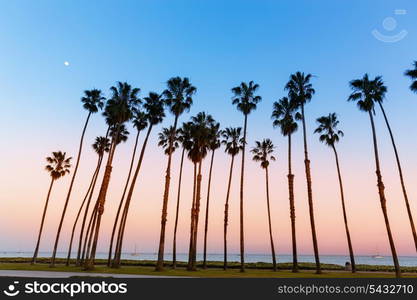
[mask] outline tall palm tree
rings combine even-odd
[[[405,202],[408,216],[413,237],[415,248],[417,252],[417,235],[412,214],[409,202],[408,195],[405,184],[400,160],[399,155],[392,130],[386,113],[383,104],[384,96],[387,90],[385,86],[381,76],[377,76],[374,80],[374,84],[378,90],[383,91],[382,97],[376,97],[375,100],[378,103],[384,118],[390,137],[394,152],[398,169],[400,181]]]
[[[411,77],[409,78],[413,81],[412,82],[410,86],[410,90],[411,90],[416,93],[417,93],[417,61],[414,61],[413,64],[414,69],[407,70],[405,73],[406,76]]]
[[[272,118],[274,127],[280,127],[282,136],[288,136],[288,176],[287,174],[288,182],[289,197],[290,215],[291,222],[292,244],[293,263],[292,270],[294,272],[298,272],[298,260],[297,253],[296,234],[295,211],[294,186],[294,174],[292,174],[292,158],[291,154],[292,146],[292,135],[298,130],[298,125],[295,120],[295,116],[297,108],[297,104],[293,101],[289,100],[288,97],[282,97],[278,102],[274,102],[273,107]]]
[[[245,152],[247,132],[247,118],[250,113],[257,108],[257,104],[262,100],[261,96],[255,94],[259,88],[259,85],[254,83],[252,80],[248,83],[242,82],[239,86],[232,88],[232,93],[234,94],[232,98],[232,104],[236,106],[238,111],[242,112],[244,116],[243,139],[242,159],[241,166],[240,191],[240,240],[241,272],[245,272],[244,259],[244,217],[243,212],[244,190],[244,174],[245,156]]]
[[[261,142],[259,141],[255,141],[255,147],[251,151],[253,154],[253,160],[260,163],[261,168],[265,169],[266,189],[267,207],[269,230],[270,240],[272,257],[273,265],[273,270],[276,271],[277,269],[275,250],[272,231],[271,216],[270,208],[269,189],[269,177],[268,168],[271,161],[275,161],[275,157],[272,155],[275,147],[270,139],[265,139]]]
[[[104,152],[109,152],[109,139],[102,137],[97,137],[95,143],[93,144],[93,148],[96,152],[98,154],[98,158],[96,166],[87,191],[84,197],[76,216],[72,229],[67,258],[66,265],[68,266],[70,262],[73,238],[74,238],[75,230],[80,216],[86,202],[87,200],[86,211],[87,216],[89,206],[91,199],[91,197],[94,191],[96,180],[98,176],[100,169]],[[78,257],[76,264],[78,264]],[[83,226],[85,223],[83,221]]]
[[[173,77],[167,81],[167,89],[162,92],[166,103],[170,111],[174,116],[174,121],[173,130],[176,131],[179,117],[182,113],[189,110],[193,101],[192,96],[196,93],[196,88],[190,83],[188,78]],[[169,194],[171,167],[172,153],[168,154],[168,159],[165,180],[162,209],[161,220],[161,228],[158,252],[158,258],[156,266],[156,270],[159,271],[163,270],[164,260],[165,233],[166,229],[167,213]],[[171,137],[169,149],[172,147],[173,139]]]
[[[107,123],[114,129],[113,134],[111,134],[111,146],[100,190],[97,201],[96,222],[91,231],[93,235],[92,245],[85,265],[86,269],[90,269],[94,267],[94,262],[99,235],[102,215],[104,212],[104,207],[108,188],[110,181],[112,169],[112,163],[117,146],[120,141],[123,125],[132,118],[132,108],[136,106],[140,103],[140,99],[138,98],[139,88],[133,88],[127,83],[118,82],[117,85],[110,88],[112,95],[110,99],[107,102],[104,114]]]
[[[173,240],[173,261],[172,268],[175,269],[176,267],[176,242],[178,223],[181,192],[182,175],[184,159],[185,151],[189,150],[190,140],[191,139],[190,134],[190,124],[188,121],[187,123],[183,123],[182,127],[179,129],[177,131],[178,142],[181,143],[182,149],[181,160],[180,164],[179,177],[178,189],[177,196],[176,211],[174,227]]]
[[[350,85],[352,92],[347,101],[357,101],[357,105],[360,110],[368,113],[370,120],[373,138],[374,151],[376,168],[377,184],[381,207],[383,214],[393,259],[397,277],[401,277],[401,272],[393,238],[391,231],[386,205],[385,188],[382,178],[380,167],[379,154],[378,149],[376,132],[373,115],[375,113],[374,108],[375,102],[385,97],[386,89],[377,84],[375,80],[370,80],[368,74],[365,74],[362,79],[358,79],[350,81]]]
[[[132,172],[137,149],[139,136],[141,131],[147,127],[147,117],[145,113],[138,108],[134,108],[133,111],[133,120],[132,118],[133,125],[137,130],[137,132],[134,144],[131,160],[129,168],[128,174],[119,205],[117,211],[114,223],[110,240],[109,252],[108,257],[107,266],[111,267],[111,259],[115,234],[119,218],[121,209],[123,205],[125,196],[130,180]]]
[[[209,173],[208,182],[207,198],[206,202],[205,219],[204,240],[203,255],[203,268],[206,269],[207,267],[207,239],[208,229],[209,209],[210,193],[212,173],[214,158],[215,151],[219,148],[221,144],[220,137],[221,133],[220,128],[220,123],[212,123],[210,129],[210,136],[209,149],[212,153],[211,157]]]
[[[190,148],[187,155],[194,164],[195,171],[198,170],[195,179],[195,196],[193,200],[192,211],[190,234],[190,246],[188,270],[196,270],[196,261],[197,239],[199,215],[201,198],[202,167],[202,163],[207,154],[211,140],[212,127],[215,123],[214,119],[209,115],[203,112],[201,112],[191,118],[191,132]]]
[[[74,170],[69,187],[63,209],[58,227],[55,241],[53,251],[51,262],[51,266],[54,266],[57,249],[62,228],[63,223],[66,213],[67,208],[70,198],[73,186],[78,169],[79,164],[82,150],[84,137],[90,118],[92,114],[97,112],[103,108],[105,99],[102,95],[101,90],[95,89],[83,91],[85,95],[80,99],[83,104],[83,108],[88,111],[87,117],[83,128],[80,140],[78,153]]]
[[[328,146],[332,148],[333,152],[334,152],[337,170],[340,190],[342,205],[344,222],[348,245],[351,263],[352,271],[354,273],[356,272],[356,268],[353,250],[349,229],[348,225],[347,216],[345,205],[344,192],[341,173],[339,164],[339,160],[338,155],[335,144],[339,142],[340,138],[344,136],[343,132],[337,128],[339,122],[335,113],[331,113],[327,116],[323,116],[317,119],[318,126],[314,132],[320,134],[319,141],[324,143]]]
[[[47,164],[45,169],[49,174],[51,178],[50,186],[49,187],[45,204],[42,216],[38,237],[37,242],[31,264],[35,264],[38,254],[41,237],[44,223],[49,201],[50,196],[53,185],[56,180],[70,173],[70,169],[71,165],[70,162],[72,158],[71,157],[67,158],[66,156],[66,152],[56,151],[58,152],[52,152],[52,157],[46,157]]]
[[[243,139],[241,135],[242,128],[240,127],[236,128],[230,127],[225,129],[222,133],[223,138],[222,142],[225,146],[225,152],[231,156],[231,161],[229,174],[227,191],[225,204],[224,217],[224,263],[223,267],[225,271],[227,268],[227,236],[228,216],[229,200],[231,185],[234,164],[234,160],[235,156],[239,153],[239,151],[243,149]]]
[[[164,149],[164,153],[167,155],[174,152],[179,146],[178,135],[178,129],[174,131],[173,125],[168,128],[162,128],[162,130],[158,135],[159,140],[158,145]],[[173,141],[172,146],[170,142],[170,141],[172,137]]]
[[[307,187],[309,209],[310,221],[312,233],[313,246],[314,250],[316,266],[316,273],[320,275],[321,271],[317,238],[314,217],[314,212],[312,190],[312,186],[310,164],[308,153],[306,127],[304,106],[311,100],[315,92],[310,81],[313,75],[309,74],[306,75],[301,72],[297,72],[291,75],[289,80],[285,87],[286,90],[288,90],[290,99],[296,102],[301,109],[301,113],[300,117],[302,121],[303,129],[304,151],[304,158]]]
[[[109,130],[108,129],[106,137],[100,136],[96,138],[95,142],[92,146],[99,158],[99,163],[97,169],[98,170],[93,180],[93,184],[90,192],[88,198],[86,206],[80,231],[78,247],[76,265],[79,266],[84,259],[85,251],[82,251],[83,245],[83,241],[85,226],[90,205],[94,192],[96,184],[103,160],[104,154],[110,152],[110,140],[107,138]],[[90,230],[87,230],[86,235],[86,239]],[[88,228],[91,228],[91,223],[89,223]]]
[[[145,139],[143,143],[140,155],[138,161],[136,169],[131,181],[129,190],[126,199],[122,216],[120,223],[118,235],[118,241],[116,245],[115,256],[114,255],[113,267],[119,267],[120,263],[122,247],[124,235],[127,219],[129,208],[133,194],[135,186],[136,181],[138,177],[144,156],[148,140],[153,127],[158,124],[162,122],[165,116],[164,109],[164,101],[162,100],[162,96],[154,92],[150,92],[148,97],[145,97],[144,100],[143,108],[147,118],[147,122],[149,126]]]

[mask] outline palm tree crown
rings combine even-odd
[[[128,138],[129,132],[126,128],[125,124],[122,124],[118,125],[114,125],[110,127],[110,135],[117,145],[121,143],[122,142],[126,142]]]
[[[248,115],[252,111],[256,109],[258,103],[262,100],[261,96],[254,94],[259,89],[259,85],[254,83],[252,80],[248,83],[243,82],[238,86],[231,89],[234,94],[232,98],[232,104],[236,105],[238,110],[241,111],[244,115]]]
[[[410,77],[410,78],[412,81],[410,88],[412,91],[417,93],[417,61],[414,61],[413,65],[414,69],[407,70],[405,73],[406,76]]]
[[[310,81],[313,76],[310,74],[305,75],[304,72],[297,72],[291,75],[289,80],[284,89],[289,91],[289,97],[299,105],[303,105],[310,101],[315,93],[315,91]]]
[[[96,137],[94,144],[92,146],[95,152],[100,156],[104,154],[104,152],[109,152],[110,148],[110,141],[108,138],[101,136],[97,137]]]
[[[206,114],[205,112],[201,112],[191,118],[190,129],[190,140],[188,156],[194,163],[199,162],[206,157],[211,139],[211,128],[215,122],[211,115]]]
[[[163,91],[162,95],[163,95],[165,102],[172,114],[176,116],[180,115],[185,111],[189,110],[193,102],[192,96],[196,93],[196,87],[192,86],[187,77],[183,78],[179,77],[172,77],[167,82],[167,89]]]
[[[173,125],[168,128],[163,128],[161,132],[159,134],[159,139],[158,146],[162,146],[165,150],[165,154],[169,154],[174,152],[179,146],[178,135],[179,130],[174,131]],[[171,138],[173,142],[171,148],[170,145],[170,140]]]
[[[132,111],[132,122],[134,127],[139,131],[141,131],[146,128],[148,124],[147,119],[146,113],[145,113],[138,108],[136,107],[134,107]]]
[[[154,92],[150,92],[148,96],[144,98],[145,103],[144,101],[143,107],[145,111],[148,121],[151,125],[155,125],[162,122],[164,117],[165,117],[164,108],[164,103],[162,99],[161,95],[158,94]]]
[[[296,132],[298,128],[298,124],[295,121],[295,113],[297,109],[297,103],[293,100],[291,100],[287,97],[282,97],[278,102],[274,102],[273,106],[273,110],[271,118],[273,119],[273,127],[280,127],[282,135],[287,136],[292,134]]]
[[[255,141],[255,145],[257,145],[250,151],[254,154],[253,156],[253,160],[261,163],[261,167],[265,169],[269,166],[270,161],[274,161],[276,160],[274,156],[272,154],[275,148],[271,140],[269,139],[265,139],[261,142],[259,141]]]
[[[327,116],[323,116],[319,118],[316,120],[319,125],[315,131],[313,132],[321,134],[320,135],[319,140],[324,143],[331,147],[335,145],[335,143],[339,142],[340,138],[344,136],[344,134],[340,129],[339,131],[337,127],[339,123],[336,113],[331,113]]]
[[[70,162],[72,158],[73,157],[66,157],[66,152],[56,151],[58,152],[52,152],[52,156],[50,157],[46,157],[46,160],[48,163],[45,168],[50,174],[50,175],[53,179],[54,180],[58,179],[70,173],[70,170],[69,170],[71,166]]]
[[[388,89],[384,85],[381,77],[377,76],[374,80],[370,80],[368,74],[365,74],[362,79],[352,80],[349,84],[353,92],[351,94],[348,99],[348,101],[357,101],[357,105],[360,110],[367,112],[374,111],[374,106],[375,102],[382,102]]]
[[[238,155],[239,151],[243,149],[243,139],[241,136],[242,128],[240,127],[235,128],[231,127],[229,127],[222,131],[222,135],[223,139],[221,143],[225,145],[225,152],[232,156]]]
[[[212,152],[213,151],[217,149],[220,148],[221,144],[220,135],[221,137],[220,123],[216,122],[215,122],[210,125],[210,137],[209,148]]]
[[[91,113],[95,113],[99,111],[98,110],[103,108],[104,104],[105,98],[106,97],[102,96],[102,91],[97,89],[93,89],[91,90],[85,90],[84,93],[86,95],[82,97],[81,100],[83,104],[83,107]]]

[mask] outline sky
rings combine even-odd
[[[287,142],[273,126],[270,118],[273,102],[286,95],[284,88],[290,74],[299,71],[314,74],[312,81],[316,94],[306,108],[307,131],[312,172],[314,204],[320,254],[348,254],[333,153],[313,134],[316,118],[331,112],[337,112],[345,136],[337,146],[344,180],[347,211],[354,250],[358,254],[390,253],[377,191],[369,117],[346,100],[350,92],[348,82],[367,73],[371,76],[382,75],[388,89],[385,105],[398,144],[413,214],[417,219],[417,163],[414,131],[417,96],[409,90],[410,81],[403,74],[417,58],[417,3],[413,1],[342,0],[338,1],[248,1],[109,1],[22,1],[0,1],[0,125],[1,129],[0,166],[0,251],[32,251],[35,245],[42,211],[50,179],[44,169],[45,159],[52,151],[61,150],[75,157],[83,124],[87,115],[79,101],[85,89],[99,88],[108,96],[110,87],[118,81],[125,81],[141,89],[141,97],[152,91],[161,92],[170,76],[186,76],[197,89],[191,111],[181,116],[180,123],[201,111],[208,112],[225,127],[243,125],[243,117],[231,103],[231,88],[243,81],[252,80],[259,84],[262,101],[248,119],[248,143],[251,147],[257,139],[270,138],[274,143],[276,160],[270,167],[271,204],[274,239],[278,254],[291,254],[291,240],[287,180]],[[161,128],[172,125],[173,117],[168,114],[163,123],[153,131],[133,198],[127,226],[125,251],[156,252],[158,244],[166,157],[157,145],[157,134]],[[416,255],[390,140],[378,109],[376,123],[389,215],[397,250],[400,255]],[[245,185],[245,242],[247,253],[269,253],[264,172],[247,154]],[[105,134],[106,126],[100,114],[94,114],[88,126],[84,148],[59,247],[60,252],[66,250],[73,221],[94,169],[96,157],[90,146],[96,136]],[[223,213],[230,159],[221,148],[215,156],[211,197],[208,252],[222,253]],[[313,253],[309,220],[300,130],[294,135],[293,154],[298,253]],[[117,149],[100,235],[98,251],[107,251],[113,220],[127,174],[133,143],[132,137]],[[48,252],[52,247],[70,178],[70,175],[56,182],[52,193],[40,250]],[[178,252],[187,252],[192,186],[192,164],[186,161],[179,223]],[[231,194],[229,244],[231,253],[239,252],[238,177],[241,168],[239,162],[234,170]],[[171,252],[180,151],[173,156],[173,174],[168,211],[166,251]],[[202,213],[206,207],[208,158],[203,163]],[[199,249],[201,251],[204,217],[201,213]]]

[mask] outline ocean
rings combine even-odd
[[[392,256],[377,256],[379,257],[359,255],[354,257],[356,264],[379,265],[384,265],[393,266]],[[321,255],[320,258],[321,263],[334,264],[344,266],[346,262],[350,261],[349,256],[339,255]],[[157,260],[157,253],[122,253],[122,259],[137,260]],[[272,261],[271,255],[265,254],[245,254],[245,262],[267,262],[271,263]],[[417,266],[417,256],[399,256],[399,261],[401,266]],[[0,257],[31,257],[34,252],[14,252],[2,251],[0,253]],[[207,261],[223,261],[223,254],[207,254]],[[315,262],[313,255],[298,255],[298,262]],[[292,262],[292,255],[277,255],[277,261],[282,263],[287,262]],[[228,254],[228,262],[240,262],[240,254]],[[188,261],[188,254],[178,253],[177,256],[177,261]],[[107,259],[107,253],[102,252],[98,252],[95,258]],[[39,252],[38,257],[51,257],[51,252]],[[56,257],[66,258],[67,253],[62,252],[58,252]],[[172,253],[168,253],[164,255],[166,261],[172,260]],[[203,256],[200,252],[197,256],[197,260],[203,260]],[[72,253],[72,258],[76,257],[76,253]]]

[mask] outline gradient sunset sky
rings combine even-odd
[[[181,122],[200,111],[207,111],[224,126],[243,126],[243,117],[231,103],[231,88],[243,81],[253,80],[260,85],[259,93],[263,99],[256,111],[249,116],[248,143],[251,148],[255,141],[270,137],[275,144],[277,161],[270,165],[273,231],[278,255],[291,253],[291,242],[287,179],[287,141],[272,125],[271,116],[272,103],[285,95],[284,86],[290,74],[299,70],[314,74],[313,83],[316,93],[311,103],[306,106],[318,240],[321,254],[347,254],[347,248],[333,153],[314,136],[315,118],[333,112],[337,113],[345,136],[338,146],[345,186],[348,216],[354,249],[357,254],[390,253],[376,186],[375,168],[368,116],[346,101],[350,92],[348,82],[368,72],[371,76],[382,75],[388,88],[386,107],[397,140],[414,217],[417,218],[417,184],[416,129],[417,96],[409,90],[409,79],[402,75],[417,58],[417,3],[413,1],[346,0],[334,1],[97,1],[0,1],[0,126],[1,130],[0,181],[0,251],[33,251],[50,178],[44,170],[45,159],[52,151],[61,150],[75,157],[82,128],[87,114],[79,103],[84,89],[100,88],[109,96],[109,87],[119,81],[125,81],[142,90],[141,97],[152,91],[162,92],[167,79],[173,76],[187,76],[198,89],[191,112],[180,117]],[[126,234],[125,251],[131,252],[136,243],[138,252],[156,252],[159,237],[163,184],[166,158],[156,145],[158,132],[173,122],[170,114],[153,132],[132,202]],[[416,255],[389,136],[377,109],[377,130],[391,225],[399,255]],[[247,156],[245,199],[246,245],[248,253],[269,253],[266,203],[263,170]],[[106,126],[100,114],[94,114],[88,127],[83,154],[70,203],[59,250],[67,250],[71,226],[94,169],[96,157],[90,146],[97,135],[105,135]],[[222,252],[223,214],[230,157],[221,150],[215,156],[211,203],[208,252]],[[117,149],[103,220],[98,250],[106,252],[112,224],[127,173],[133,142],[131,138]],[[294,137],[293,159],[296,191],[297,240],[300,254],[312,254],[302,148],[302,138],[300,130]],[[70,177],[57,181],[52,193],[40,250],[51,250]],[[179,252],[187,252],[192,185],[192,164],[186,161],[179,229]],[[234,171],[230,212],[230,252],[238,253],[238,176],[241,168],[238,162]],[[174,156],[167,231],[167,252],[171,251],[180,150]],[[391,37],[406,29],[407,35],[397,43],[387,43],[374,38],[373,29]],[[203,163],[202,213],[207,190],[208,158]],[[395,14],[396,9],[406,10],[406,14]],[[201,212],[201,226],[205,217]]]

